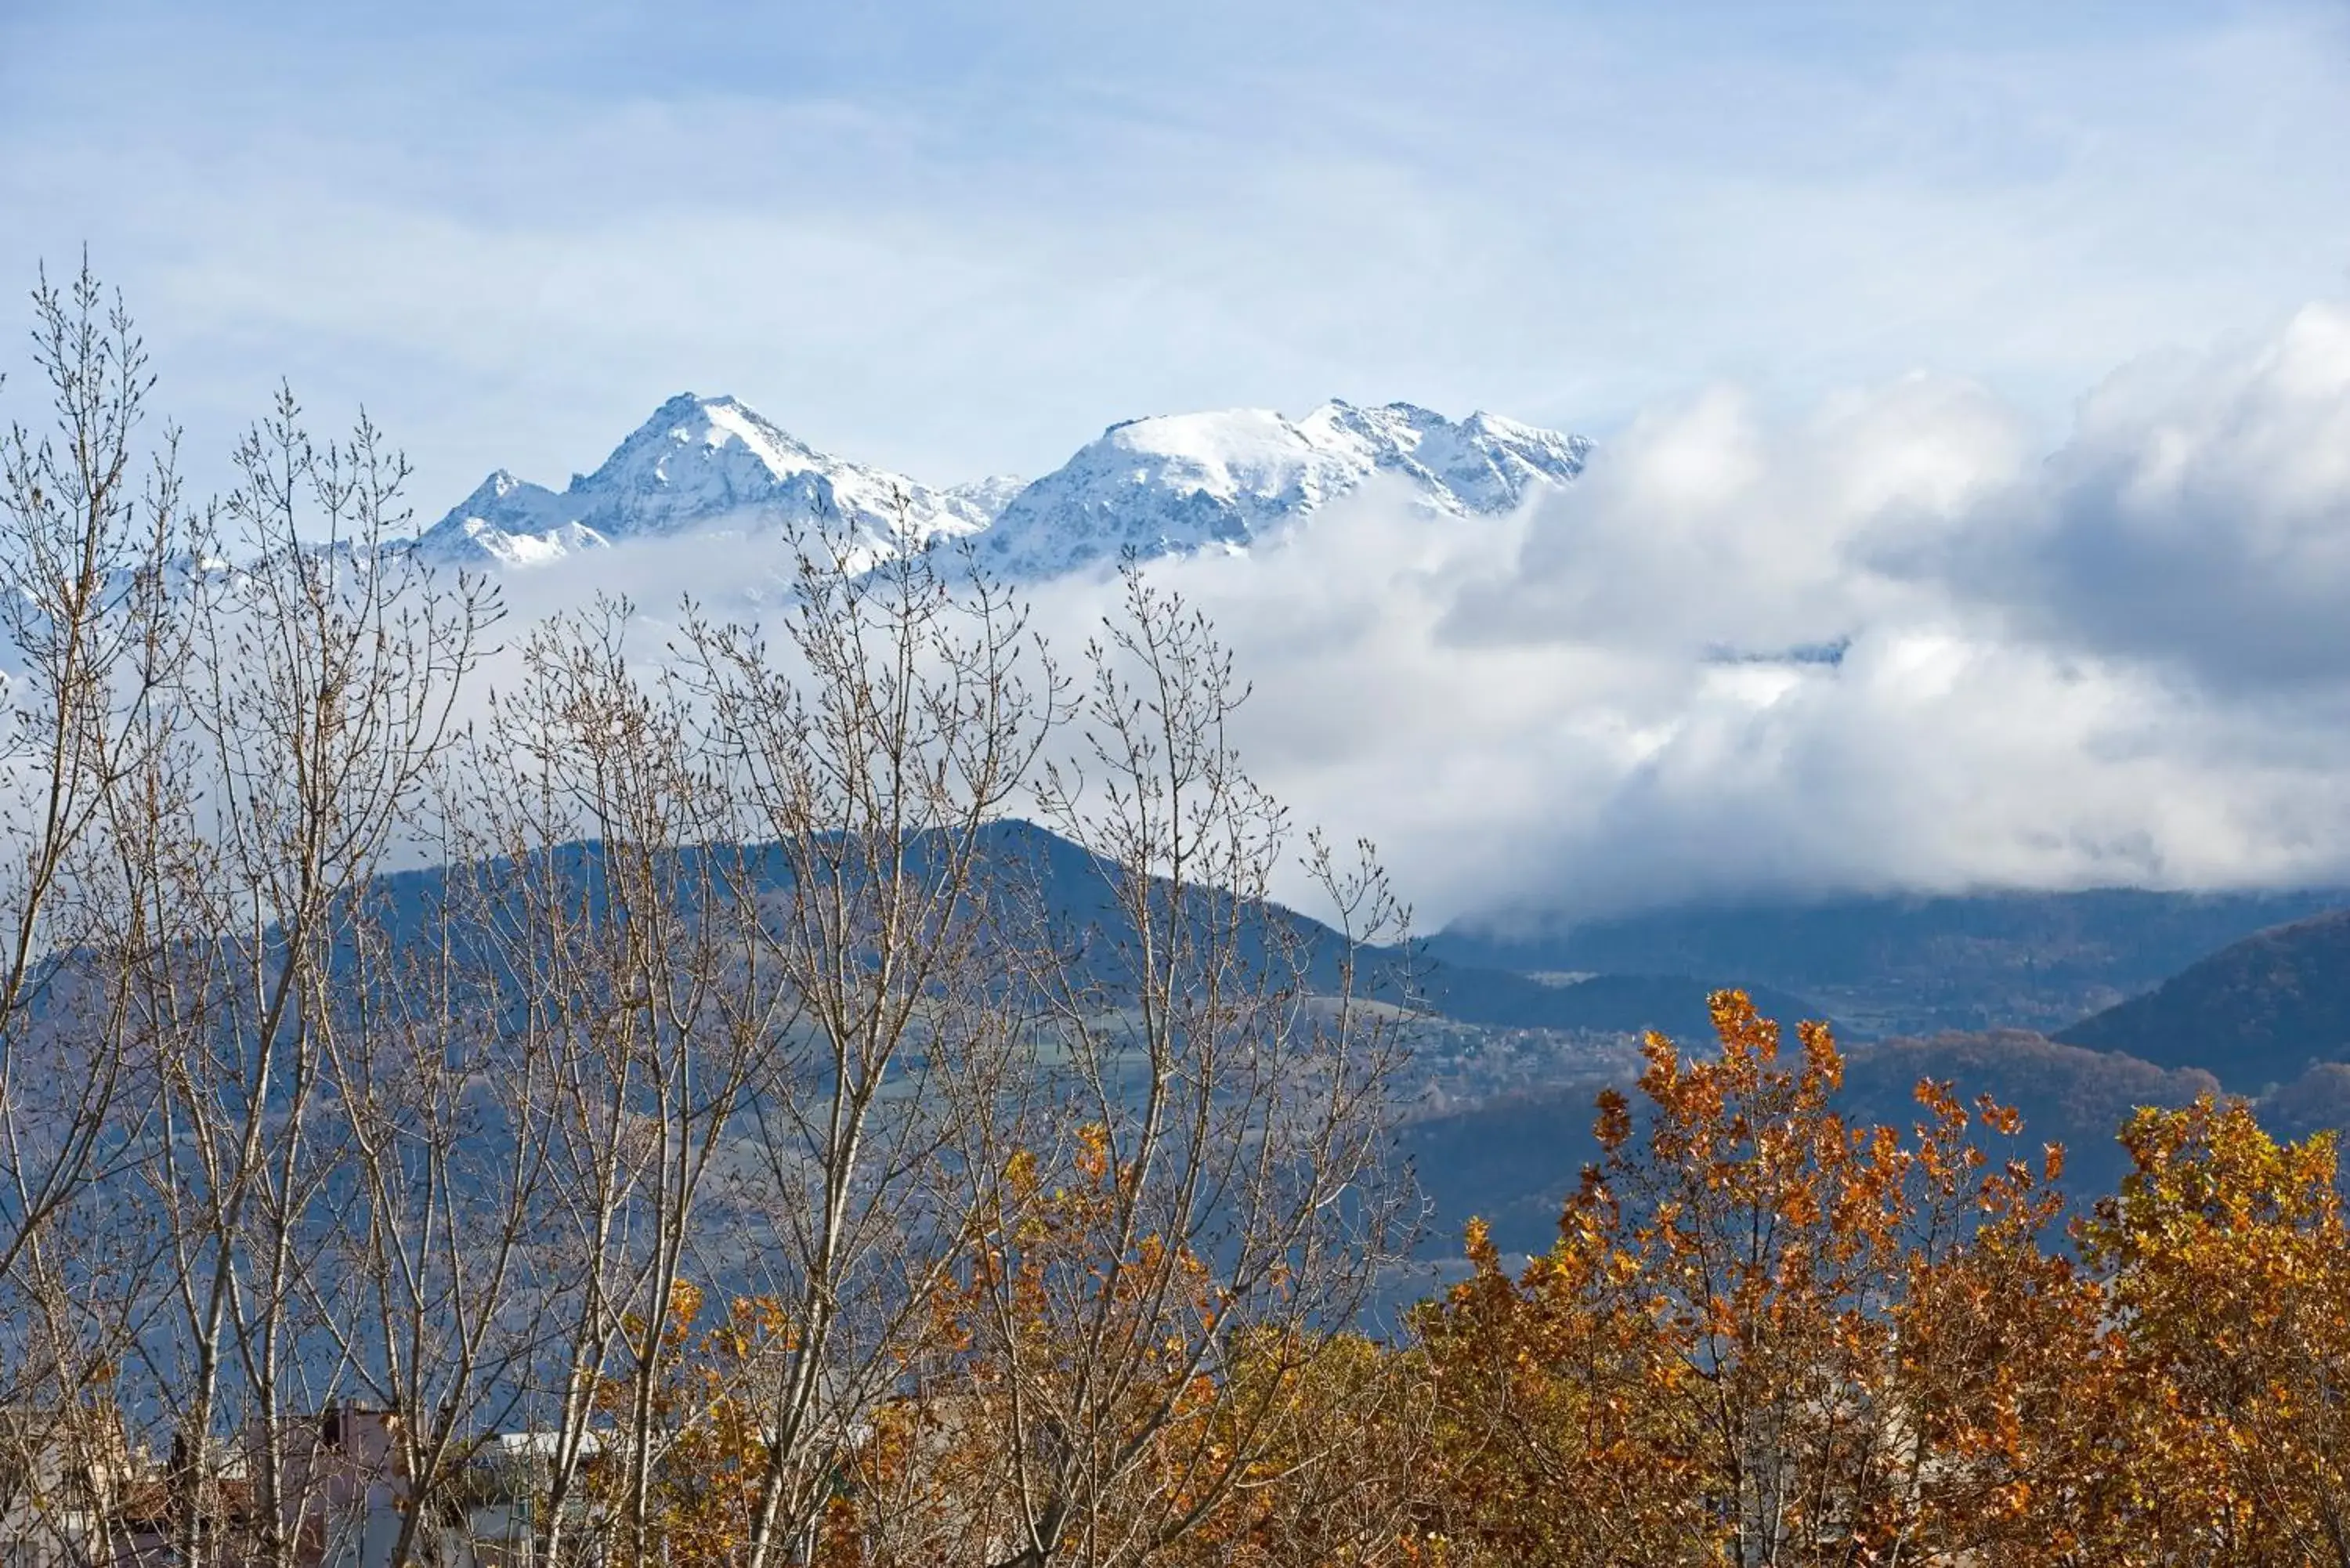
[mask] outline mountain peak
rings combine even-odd
[[[576,476],[560,494],[499,472],[421,536],[420,547],[462,564],[512,566],[552,564],[587,546],[697,532],[738,535],[749,541],[810,526],[846,530],[852,559],[868,560],[985,526],[1001,502],[988,487],[941,493],[909,478],[819,452],[733,396],[684,391],[664,400],[593,472]],[[778,548],[764,562],[769,570],[784,570],[789,557]]]
[[[742,468],[746,459],[779,482],[811,468],[843,465],[819,453],[732,396],[705,397],[688,392],[669,399],[621,444],[588,482],[664,484],[683,482],[668,469],[681,455],[702,449],[696,461],[727,462]],[[711,453],[737,448],[742,456],[715,459]],[[746,467],[735,479],[756,483]]]
[[[529,485],[504,467],[491,472],[460,506],[463,509],[484,510],[521,490],[539,488]]]
[[[1114,424],[1061,469],[1032,484],[1011,502],[980,545],[993,565],[1010,576],[1037,577],[1114,561],[1130,550],[1147,556],[1213,548],[1243,549],[1382,473],[1401,479],[1417,503],[1434,512],[1463,516],[1508,511],[1539,486],[1564,484],[1580,472],[1589,441],[1480,413],[1457,423],[1438,413],[1403,401],[1367,408],[1335,398],[1295,421],[1266,408],[1243,408],[1144,418]]]

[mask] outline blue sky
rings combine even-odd
[[[496,463],[559,484],[675,390],[733,391],[818,444],[936,481],[1048,469],[1113,419],[1185,408],[1409,399],[1460,414],[1478,406],[1605,436],[1644,409],[1727,380],[1790,408],[1919,368],[1981,380],[2061,436],[2073,398],[2124,360],[2259,335],[2350,280],[2350,9],[2341,5],[200,5],[7,0],[0,4],[0,280],[16,286],[88,245],[147,321],[170,407],[207,462],[282,374],[330,421],[363,400],[417,461],[416,504],[430,519]]]

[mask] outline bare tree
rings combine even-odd
[[[182,797],[176,687],[188,643],[173,596],[174,569],[188,535],[170,429],[141,456],[150,378],[143,344],[119,297],[110,297],[86,265],[65,289],[42,280],[33,294],[32,363],[48,392],[54,425],[42,436],[16,425],[0,442],[0,680],[8,699],[0,724],[0,1393],[15,1438],[87,1473],[119,1449],[120,1425],[103,1406],[134,1314],[140,1259],[134,1238],[109,1222],[104,1193],[136,1157],[143,1101],[131,1038],[133,961],[162,939],[150,917],[158,861],[154,805]]]
[[[203,539],[188,587],[196,633],[191,703],[205,792],[171,827],[184,847],[172,860],[172,930],[143,984],[157,1058],[158,1106],[151,1189],[171,1244],[174,1320],[155,1386],[174,1417],[185,1560],[200,1561],[222,1440],[242,1428],[252,1469],[255,1560],[287,1563],[317,1523],[298,1486],[319,1435],[309,1417],[338,1397],[345,1365],[332,1321],[357,1308],[345,1279],[321,1271],[326,1239],[350,1219],[346,1119],[333,1115],[329,1066],[354,1015],[369,1011],[372,972],[352,961],[369,943],[370,888],[393,861],[451,730],[453,703],[494,607],[471,586],[443,588],[414,556],[387,547],[407,516],[399,498],[408,470],[363,416],[348,442],[315,447],[288,393],[236,452],[240,484],[225,504],[230,540]]]
[[[625,1552],[651,1551],[656,1471],[673,1430],[658,1400],[671,1303],[691,1282],[707,1179],[730,1152],[729,1131],[774,1038],[782,998],[745,932],[756,872],[733,838],[733,784],[697,742],[686,697],[672,683],[640,679],[624,647],[630,608],[619,603],[544,626],[528,639],[523,682],[501,698],[481,772],[510,1022],[549,1120],[533,1285],[550,1329],[533,1410],[552,1417],[537,1552],[556,1561],[578,1545],[589,1460],[597,1460],[602,1505]]]
[[[692,625],[693,666],[721,754],[743,781],[749,832],[763,841],[771,886],[750,933],[788,1001],[743,1133],[750,1160],[733,1193],[752,1268],[743,1276],[780,1315],[743,1396],[759,1413],[760,1479],[745,1525],[752,1568],[811,1551],[833,1491],[884,1404],[899,1396],[933,1340],[938,1300],[979,1220],[968,1187],[951,1179],[971,1114],[1006,1096],[1022,1039],[1023,1002],[1009,985],[1002,897],[1018,859],[998,820],[1021,796],[1062,713],[1063,685],[1017,607],[996,583],[974,570],[951,577],[931,552],[910,551],[854,572],[854,539],[820,527],[800,541],[794,597],[778,647],[746,630]]]
[[[455,1518],[479,1445],[523,1408],[531,1358],[545,1325],[533,1312],[535,1273],[548,1260],[536,1243],[547,1168],[561,1130],[556,1058],[530,1030],[511,1028],[512,990],[494,936],[507,918],[503,880],[459,805],[443,811],[441,864],[376,892],[378,917],[355,932],[339,966],[345,992],[360,1000],[327,1043],[326,1072],[341,1127],[348,1197],[320,1251],[320,1263],[348,1282],[325,1293],[343,1308],[324,1317],[358,1394],[384,1412],[403,1504],[376,1562],[396,1568],[436,1550],[438,1532]]]

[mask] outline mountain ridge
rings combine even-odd
[[[591,472],[575,475],[561,493],[496,469],[465,500],[418,536],[416,547],[437,563],[505,570],[544,566],[627,540],[725,531],[754,533],[831,518],[845,524],[851,567],[898,551],[977,532],[993,520],[985,485],[938,490],[902,475],[818,452],[730,396],[702,397],[688,391],[667,400]]]
[[[1509,511],[1540,488],[1565,484],[1581,472],[1592,442],[1480,410],[1458,421],[1406,402],[1363,408],[1335,399],[1295,421],[1268,409],[1237,409],[1142,417],[1113,423],[1059,468],[1032,483],[1003,474],[941,488],[816,450],[733,397],[686,393],[668,399],[592,472],[575,474],[560,493],[499,467],[414,542],[434,563],[494,571],[532,570],[635,540],[696,535],[777,533],[826,519],[846,526],[852,570],[903,551],[971,537],[983,564],[1006,576],[1033,581],[1109,564],[1133,552],[1145,557],[1248,547],[1381,475],[1399,482],[1413,504],[1459,517]]]
[[[1508,511],[1524,500],[1536,484],[1563,485],[1580,474],[1593,445],[1586,438],[1542,430],[1480,411],[1459,421],[1405,402],[1365,409],[1335,399],[1295,421],[1269,409],[1235,409],[1122,421],[1015,496],[977,543],[983,557],[1010,576],[1035,578],[1109,564],[1130,551],[1145,556],[1245,548],[1383,474],[1401,480],[1415,504],[1461,517]]]

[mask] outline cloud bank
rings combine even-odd
[[[1305,818],[1376,839],[1428,923],[1510,907],[1596,910],[1766,892],[2128,885],[2189,888],[2350,880],[2350,307],[2311,305],[2269,343],[2128,367],[2093,390],[2057,451],[2035,448],[2025,417],[1973,384],[1918,375],[1827,401],[1802,420],[1773,418],[1737,389],[1719,389],[1643,415],[1596,453],[1583,482],[1512,517],[1477,522],[1416,515],[1394,495],[1358,494],[1252,557],[1201,557],[1154,568],[1215,618],[1256,682],[1242,732],[1253,767]],[[1063,581],[1042,593],[1045,623],[1074,637],[1102,606],[1098,585]]]

